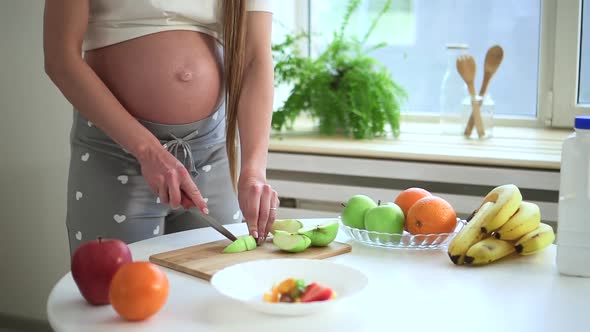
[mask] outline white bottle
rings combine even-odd
[[[557,237],[557,252],[556,263],[558,270],[561,274],[575,276],[590,277],[590,151],[590,116],[577,116],[575,120],[574,131],[564,142],[562,148],[558,212]]]

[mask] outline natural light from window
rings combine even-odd
[[[491,45],[498,44],[504,48],[504,59],[498,71],[491,81],[488,91],[496,103],[495,114],[534,117],[537,111],[537,91],[541,5],[540,0],[504,0],[484,1],[462,0],[394,0],[392,7],[371,38],[372,43],[387,42],[389,46],[375,51],[374,56],[388,67],[396,81],[409,92],[409,101],[403,111],[409,113],[438,113],[440,84],[446,68],[446,43],[464,43],[469,45],[468,52],[475,56],[477,64],[476,90],[479,90],[483,76],[483,64],[486,51]],[[339,26],[345,7],[343,0],[311,0],[311,28],[313,33],[322,35],[312,37],[312,54],[317,54],[326,44],[335,28]],[[349,31],[362,37],[375,13],[379,12],[386,0],[363,0],[357,15],[352,19]]]

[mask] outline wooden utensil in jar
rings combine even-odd
[[[460,75],[465,82],[468,88],[469,93],[471,97],[471,101],[472,109],[471,115],[474,119],[475,124],[478,132],[479,137],[483,137],[485,134],[485,132],[481,118],[480,109],[480,104],[476,99],[476,95],[474,83],[475,76],[476,70],[476,65],[473,56],[469,55],[462,55],[457,58],[456,63],[457,69]]]
[[[487,88],[492,77],[495,73],[500,65],[503,59],[503,51],[502,47],[498,45],[495,45],[488,49],[484,62],[484,76],[481,88],[480,87],[479,95],[483,98],[487,90]],[[473,129],[474,123],[474,118],[471,114],[465,130],[465,136],[469,137]]]

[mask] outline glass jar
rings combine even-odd
[[[470,138],[487,139],[493,137],[494,120],[495,104],[490,94],[488,92],[484,97],[480,96],[475,96],[475,101],[479,103],[481,118],[484,130],[484,135],[480,138],[476,127],[474,123]],[[466,96],[462,102],[462,114],[461,118],[462,126],[462,134],[469,123],[469,119],[472,113],[472,109],[471,96]]]
[[[469,45],[463,44],[446,44],[447,63],[445,72],[441,83],[440,92],[440,126],[442,134],[463,135],[466,123],[464,117],[462,106],[462,102],[468,93],[466,85],[464,81],[457,70],[456,61],[458,57],[466,53]]]

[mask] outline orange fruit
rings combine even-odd
[[[400,193],[395,199],[394,203],[398,205],[402,210],[406,218],[407,218],[409,210],[413,204],[419,200],[424,197],[433,195],[428,191],[421,188],[413,187],[405,190]]]
[[[109,296],[110,302],[116,312],[122,317],[131,321],[137,321],[144,320],[157,313],[163,306],[167,299],[169,291],[169,282],[164,272],[157,266],[147,261],[138,261],[125,264],[114,275],[109,288]]]
[[[410,234],[436,234],[453,232],[457,224],[457,219],[456,212],[450,203],[443,199],[437,196],[432,195],[422,198],[412,205],[405,221],[405,226]]]

